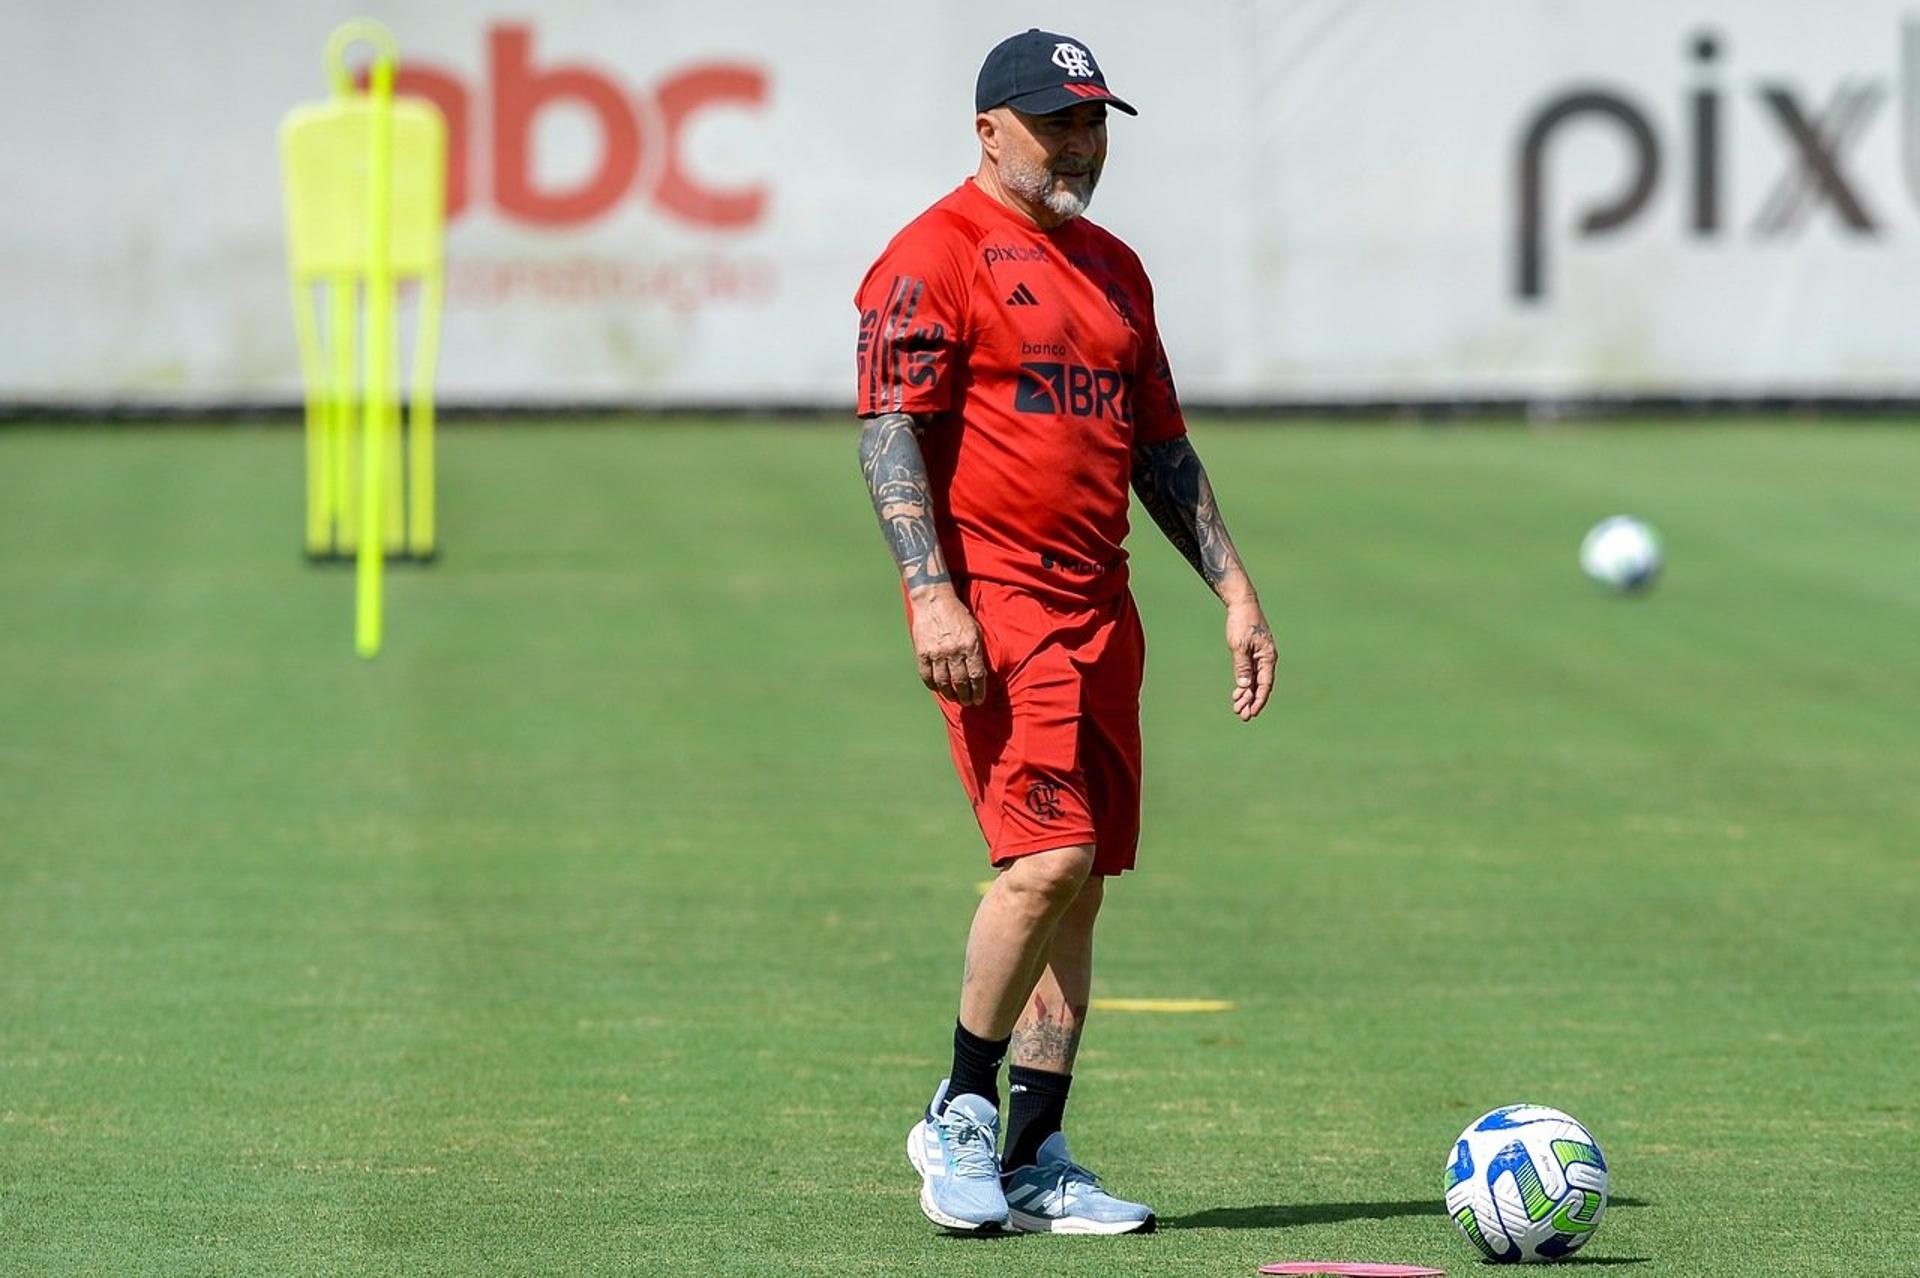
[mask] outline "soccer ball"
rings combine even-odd
[[[1597,1142],[1584,1126],[1563,1111],[1523,1103],[1495,1109],[1474,1122],[1459,1136],[1445,1170],[1445,1208],[1461,1232],[1489,1260],[1502,1263],[1554,1260],[1568,1256],[1585,1244],[1597,1229],[1607,1204],[1608,1170]]]
[[[1664,563],[1660,538],[1649,525],[1631,516],[1617,515],[1600,522],[1587,533],[1580,548],[1580,562],[1583,572],[1591,579],[1619,593],[1634,593],[1650,587]]]

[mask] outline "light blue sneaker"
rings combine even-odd
[[[921,1121],[909,1132],[907,1151],[910,1162],[923,1179],[919,1205],[929,1220],[947,1229],[971,1233],[1005,1228],[1009,1216],[997,1158],[998,1114],[984,1097],[967,1093],[947,1099],[948,1080],[942,1081]]]
[[[1123,1201],[1105,1192],[1095,1174],[1072,1160],[1063,1133],[1055,1132],[1042,1143],[1036,1164],[1007,1172],[1003,1180],[1012,1226],[1016,1231],[1106,1235],[1153,1231],[1156,1221],[1154,1211],[1145,1205]]]

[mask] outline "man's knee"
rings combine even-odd
[[[1069,916],[1090,926],[1102,905],[1105,877],[1089,874],[1083,883],[1069,910]]]
[[[1000,882],[1003,889],[1015,893],[1046,913],[1057,915],[1072,907],[1083,897],[1088,886],[1098,881],[1089,878],[1096,850],[1090,845],[1079,845],[1028,854],[1014,860],[1002,874]]]

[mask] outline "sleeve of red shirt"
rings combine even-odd
[[[964,362],[961,350],[969,294],[959,255],[934,226],[915,223],[894,240],[868,272],[854,298],[860,315],[857,353],[859,415],[865,417],[894,412],[937,414],[958,407],[957,384]]]
[[[1146,304],[1137,364],[1134,373],[1134,438],[1136,444],[1154,444],[1185,435],[1187,430],[1170,367],[1158,330],[1151,285],[1142,269],[1139,276],[1139,285]]]

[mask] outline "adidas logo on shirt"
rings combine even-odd
[[[1017,284],[1013,293],[1006,299],[1005,304],[1011,306],[1038,305],[1037,298],[1025,284],[1022,282]]]

